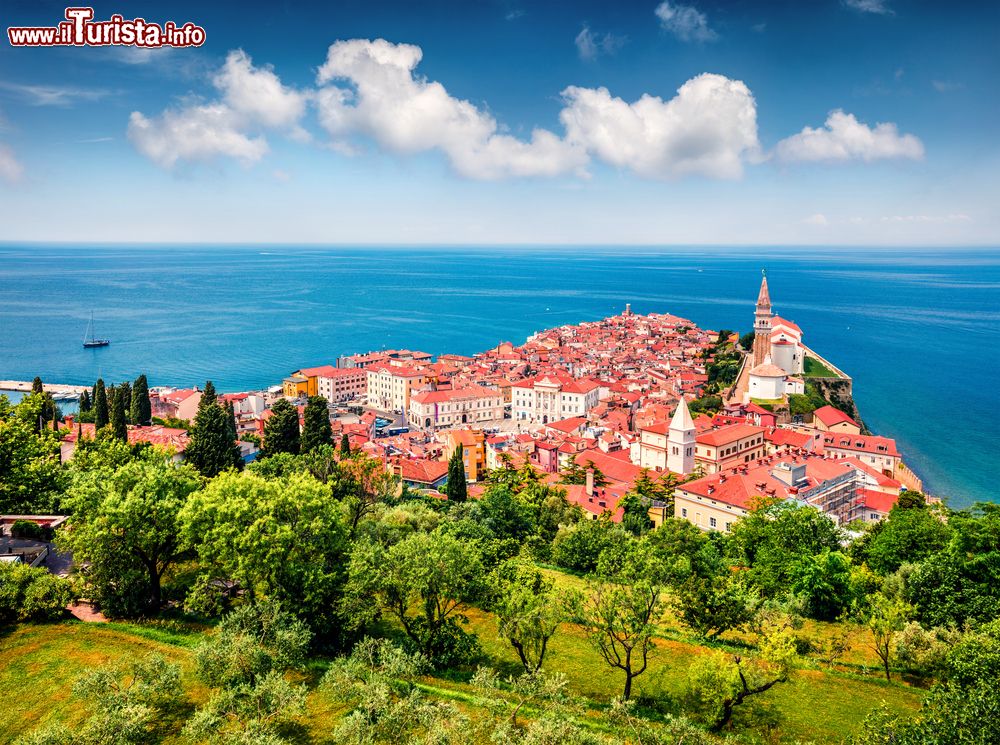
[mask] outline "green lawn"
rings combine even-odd
[[[5,716],[0,717],[0,742],[9,742],[26,729],[55,720],[72,725],[86,714],[72,696],[72,684],[83,672],[111,660],[127,660],[157,652],[182,665],[184,683],[193,704],[204,699],[205,691],[193,676],[190,650],[200,634],[168,631],[126,624],[88,624],[69,622],[59,624],[18,627],[0,638],[0,693],[7,702]],[[766,706],[776,714],[779,722],[774,742],[839,743],[855,730],[868,711],[883,701],[895,711],[916,710],[923,692],[900,683],[888,684],[878,678],[876,661],[859,629],[838,671],[823,670],[817,661],[806,659],[790,683],[776,687],[766,698]],[[621,674],[606,667],[579,628],[566,624],[552,641],[545,668],[567,675],[574,692],[588,700],[595,726],[601,726],[600,710],[621,690]],[[690,661],[707,650],[689,637],[670,616],[665,621],[648,672],[636,680],[636,695],[663,702],[673,700],[681,693]],[[309,709],[295,740],[304,744],[330,743],[330,733],[345,710],[318,692],[309,697]],[[518,673],[514,652],[496,633],[496,624],[489,614],[473,608],[468,629],[478,635],[489,664],[508,674]],[[466,682],[472,671],[456,671],[442,676],[423,679],[424,687],[431,695],[448,697],[474,718],[479,697]],[[820,639],[834,630],[831,624],[807,623],[801,632],[812,638]],[[582,579],[546,569],[563,586],[582,586]],[[305,678],[315,683],[326,663],[317,659]]]
[[[804,360],[804,370],[803,375],[806,377],[835,378],[839,377],[838,374],[814,357],[806,356]]]

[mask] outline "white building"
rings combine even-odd
[[[558,375],[544,375],[531,379],[527,379],[511,385],[513,417],[519,421],[545,424],[573,417],[586,417],[589,411],[598,405],[600,398],[600,383],[584,378],[579,379]]]
[[[804,390],[804,385],[801,379],[790,375],[782,368],[770,362],[769,356],[763,364],[757,366],[750,370],[749,374],[748,399],[774,400],[783,398],[787,394],[801,394]]]
[[[331,403],[337,403],[364,397],[367,392],[367,385],[368,375],[365,369],[358,367],[352,368],[331,368],[317,377],[317,393]]]
[[[695,460],[696,430],[686,402],[682,396],[670,422],[660,422],[640,429],[638,444],[638,460],[632,459],[638,466],[657,472],[668,471],[683,475],[689,474],[694,470]]]
[[[423,391],[411,394],[408,415],[408,420],[411,425],[424,429],[437,429],[447,427],[455,427],[467,424],[482,424],[502,420],[504,416],[504,405],[503,396],[500,391],[478,386],[471,386],[452,390]]]
[[[411,395],[425,385],[428,379],[424,370],[402,366],[374,365],[366,368],[367,384],[367,401],[370,406],[386,411],[404,413],[408,411]]]

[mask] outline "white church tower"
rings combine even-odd
[[[684,475],[690,474],[694,469],[694,459],[696,430],[685,399],[682,395],[674,414],[669,429],[667,447],[667,467],[669,471]]]

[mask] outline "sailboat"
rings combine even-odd
[[[83,342],[83,347],[88,348],[105,347],[111,344],[109,339],[99,339],[94,337],[93,311]]]

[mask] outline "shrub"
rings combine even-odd
[[[58,620],[64,613],[66,607],[73,599],[73,592],[68,581],[50,574],[45,569],[33,568],[23,564],[2,564],[0,568],[0,624],[9,624],[30,621],[45,621]]]
[[[16,520],[11,527],[11,535],[16,538],[43,541],[50,541],[52,536],[52,531],[50,527],[40,525],[32,520]]]

